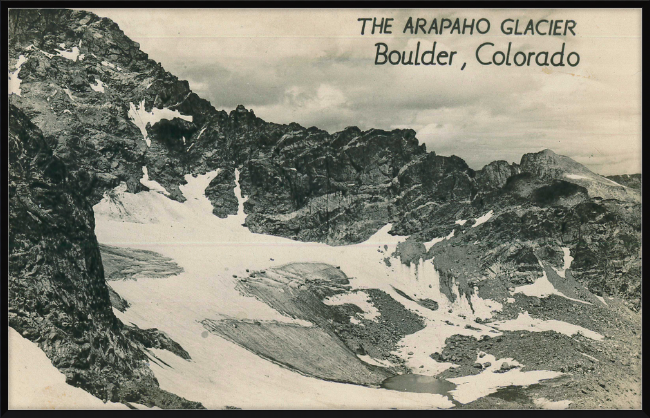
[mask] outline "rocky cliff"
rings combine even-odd
[[[116,402],[136,402],[150,406],[178,408],[195,408],[201,406],[161,390],[147,363],[151,355],[146,348],[164,348],[179,353],[185,352],[163,334],[154,330],[141,330],[123,325],[113,314],[98,244],[94,232],[94,215],[88,200],[77,191],[77,180],[62,161],[54,155],[40,132],[18,108],[10,106],[9,156],[10,160],[9,195],[9,325],[28,339],[37,343],[56,367],[64,373],[69,384],[83,388],[101,399]]]

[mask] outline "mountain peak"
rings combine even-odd
[[[550,149],[545,149],[541,151],[536,154],[540,154],[548,156],[554,156],[559,155]]]
[[[249,110],[244,107],[246,106],[239,104],[235,109],[230,112],[229,117],[232,119],[242,121],[251,121],[256,119],[256,115],[252,109]]]
[[[546,149],[536,153],[523,154],[521,161],[521,171],[533,173],[539,178],[547,181],[556,180],[561,180],[571,182],[587,188],[588,192],[591,197],[600,197],[604,199],[616,199],[624,201],[640,202],[640,198],[639,194],[620,185],[615,182],[593,172],[583,165],[569,157],[557,154],[551,150]]]

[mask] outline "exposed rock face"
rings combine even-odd
[[[196,408],[200,406],[159,389],[157,381],[144,362],[148,359],[144,349],[149,346],[165,347],[173,345],[168,338],[154,330],[145,331],[146,345],[131,337],[142,332],[125,326],[113,315],[108,289],[105,282],[98,244],[94,234],[94,216],[89,202],[77,192],[76,178],[67,169],[66,165],[52,153],[40,132],[18,108],[10,106],[9,156],[10,160],[9,201],[10,230],[9,237],[9,325],[26,337],[36,343],[66,376],[68,383],[83,388],[99,398],[114,401],[132,401],[164,407]]]
[[[64,161],[72,173],[80,173],[83,189],[93,205],[100,200],[104,192],[124,181],[131,192],[147,189],[139,181],[142,176],[142,167],[146,165],[150,178],[165,186],[173,199],[184,200],[177,186],[184,183],[183,176],[190,172],[188,151],[193,141],[187,141],[211,118],[227,118],[225,112],[217,112],[209,103],[191,92],[187,81],[180,81],[139,50],[139,45],[127,38],[114,22],[83,11],[59,10],[12,10],[9,19],[11,37],[9,43],[11,61],[23,54],[27,59],[20,70],[21,96],[11,95],[10,100],[23,110],[43,132],[54,153]],[[160,112],[163,108],[173,115],[156,123],[147,124],[147,113],[152,111]],[[67,51],[78,49],[79,54],[74,60],[58,55],[62,43]],[[212,169],[217,167],[222,159],[204,160]],[[92,89],[100,80],[104,91]],[[151,141],[150,148],[140,127]],[[195,172],[206,168],[194,166]]]
[[[242,188],[244,193],[250,196],[244,207],[248,213],[247,224],[252,231],[270,233],[307,241],[324,241],[337,244],[363,241],[396,216],[394,200],[399,191],[399,184],[396,179],[400,169],[419,155],[424,156],[423,148],[419,147],[412,131],[397,130],[390,132],[375,130],[363,132],[356,128],[350,128],[331,136],[314,128],[306,129],[294,125],[294,131],[284,135],[270,148],[260,147],[254,151],[256,158],[251,158],[244,167]]]
[[[476,180],[480,188],[484,190],[494,190],[503,187],[508,179],[512,176],[520,173],[520,167],[516,164],[510,164],[503,160],[499,160],[490,163],[477,173]]]
[[[480,283],[479,287],[496,285],[505,288],[532,282],[540,275],[539,261],[549,261],[559,270],[563,269],[562,248],[569,248],[573,260],[571,270],[574,277],[596,295],[618,295],[627,300],[629,308],[640,309],[641,285],[641,231],[640,227],[641,207],[637,204],[587,198],[585,189],[571,183],[557,182],[540,187],[526,175],[519,175],[510,179],[508,185],[501,190],[481,197],[485,206],[492,208],[494,214],[489,221],[475,228],[471,224],[456,225],[456,235],[433,246],[431,252],[435,258],[436,268],[462,281]],[[484,279],[496,279],[494,283]]]

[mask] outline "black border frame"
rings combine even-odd
[[[134,1],[120,0],[107,1],[71,0],[22,0],[0,1],[2,17],[0,27],[4,26],[2,33],[2,59],[6,67],[8,63],[8,8],[79,8],[89,4],[94,8],[103,7],[112,8],[282,8],[330,9],[335,8],[415,8],[426,9],[459,8],[469,9],[482,8],[524,9],[569,8],[637,8],[644,12],[647,1],[613,0],[571,0],[567,1],[511,0],[466,0],[444,1],[408,0],[401,1],[357,0],[318,1],[300,0],[253,0],[187,1],[159,0],[152,4],[153,0],[138,0]],[[0,118],[2,125],[2,139],[0,147],[0,157],[2,161],[2,195],[1,195],[3,222],[0,226],[0,231],[4,235],[2,243],[2,285],[0,292],[2,299],[2,317],[6,325],[8,318],[8,235],[8,184],[4,182],[4,177],[8,172],[7,138],[8,134],[8,109],[7,102],[2,102]],[[0,335],[2,356],[0,390],[0,416],[5,416],[8,412],[8,356],[7,331],[3,331]],[[642,410],[610,411],[582,410],[593,416],[612,412],[629,416],[649,416],[645,407],[646,394],[642,392]],[[481,410],[480,414],[519,415],[520,410]],[[550,413],[562,415],[572,414],[580,410],[548,411],[532,410],[525,413],[539,414]],[[89,410],[57,410],[55,414],[80,416]],[[14,411],[11,416],[26,414],[40,415],[46,411],[30,411]],[[646,45],[646,22],[642,15],[642,45]],[[116,413],[108,409],[98,412],[106,415]],[[470,410],[456,411],[450,410],[456,413],[468,414],[474,412]],[[2,84],[3,97],[8,89],[8,85]],[[642,121],[648,113],[642,105]],[[642,345],[646,345],[646,332],[642,337]],[[644,374],[642,378],[642,388],[647,381]],[[164,414],[176,413],[175,411],[160,411]],[[644,76],[641,89],[645,92]],[[642,168],[642,183],[645,181]],[[642,225],[642,236],[646,229]],[[298,411],[292,411],[288,414],[294,414]],[[643,94],[642,103],[646,102]],[[644,64],[646,57],[642,55]],[[644,137],[642,133],[642,148]]]

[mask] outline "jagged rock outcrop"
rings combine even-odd
[[[512,176],[521,173],[518,164],[510,164],[503,160],[498,160],[490,163],[485,166],[479,171],[477,172],[476,179],[478,187],[483,190],[494,190],[503,187],[508,179]]]
[[[641,301],[641,204],[589,198],[586,189],[572,183],[557,181],[547,185],[529,173],[523,173],[510,178],[503,189],[481,196],[482,204],[493,212],[489,221],[477,227],[469,223],[454,226],[456,235],[433,246],[430,252],[435,258],[436,267],[442,273],[451,274],[459,280],[480,283],[479,287],[499,286],[503,289],[533,282],[541,272],[539,261],[550,262],[558,271],[563,268],[562,248],[568,248],[573,259],[571,269],[573,277],[597,295],[616,295],[624,298],[631,309],[639,310]]]
[[[78,191],[77,179],[51,150],[40,132],[18,108],[10,106],[9,158],[9,325],[26,338],[38,344],[55,366],[64,373],[69,384],[83,388],[99,398],[116,402],[137,402],[151,406],[174,408],[194,408],[202,406],[161,390],[154,375],[145,363],[148,359],[145,347],[169,348],[178,353],[185,352],[178,345],[156,330],[139,330],[123,325],[113,314],[109,292],[105,281],[99,248],[94,232],[94,218],[91,204]]]

